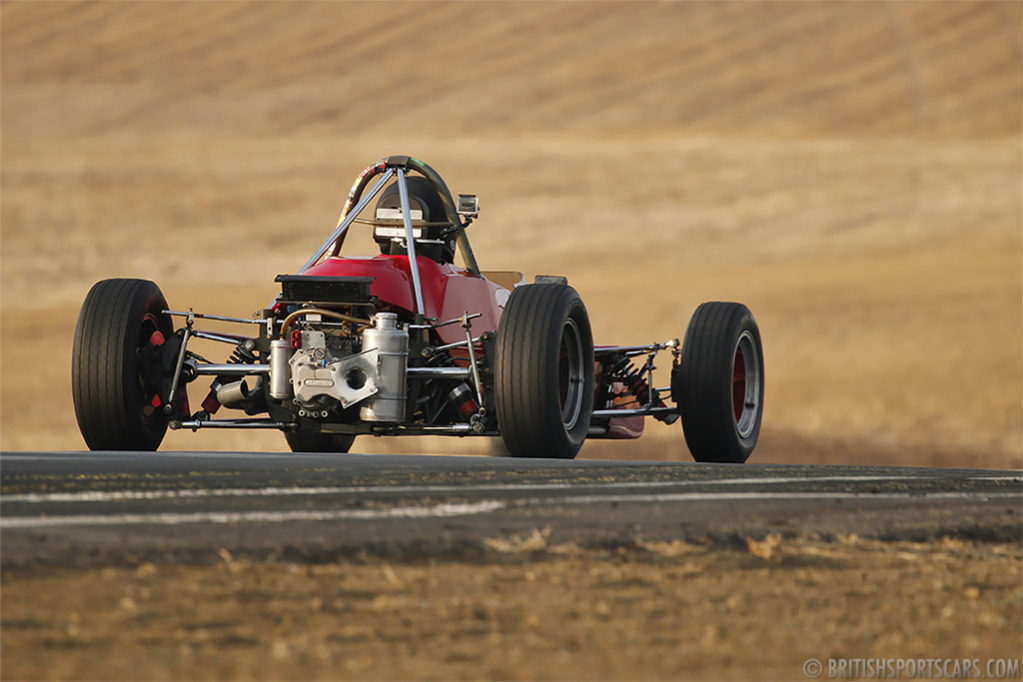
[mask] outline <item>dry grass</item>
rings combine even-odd
[[[365,163],[389,153],[413,153],[440,170],[454,190],[479,192],[484,214],[470,235],[484,267],[566,274],[587,300],[598,340],[627,343],[678,336],[701,300],[734,299],[750,304],[762,327],[767,353],[767,415],[758,461],[888,462],[1020,467],[1021,460],[1021,265],[1020,12],[1018,3],[858,3],[500,4],[111,4],[6,2],[2,8],[2,291],[0,445],[3,449],[80,449],[69,391],[70,346],[77,308],[92,282],[110,276],[144,276],[159,282],[173,306],[245,315],[273,297],[273,275],[296,268],[330,228],[352,177]],[[679,432],[653,424],[641,442],[587,444],[583,457],[686,458]],[[165,448],[283,448],[277,434],[170,434]],[[489,444],[467,441],[359,441],[360,451],[487,452]],[[417,50],[386,49],[427,35]]]

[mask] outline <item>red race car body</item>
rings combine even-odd
[[[448,263],[440,264],[424,256],[419,256],[417,260],[420,273],[425,316],[440,320],[456,318],[468,311],[481,312],[481,317],[473,321],[473,331],[496,331],[502,310],[510,295],[509,291],[483,277],[474,276],[465,269]],[[381,256],[369,258],[330,257],[304,271],[304,275],[322,277],[373,277],[369,292],[379,301],[404,316],[415,314],[415,298],[408,256]],[[438,334],[444,343],[455,342],[464,337],[459,327],[438,328]]]

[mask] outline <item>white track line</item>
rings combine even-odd
[[[123,525],[172,525],[202,523],[227,524],[246,522],[275,523],[293,521],[322,521],[431,518],[472,515],[490,512],[505,506],[501,501],[484,501],[470,504],[444,504],[427,507],[399,507],[387,509],[359,509],[316,511],[307,510],[275,512],[269,511],[173,513],[155,514],[90,515],[0,519],[0,528],[20,528]]]
[[[767,484],[842,482],[932,481],[947,478],[939,477],[859,475],[848,476],[771,477],[669,481],[588,482],[521,484],[390,486],[271,487],[255,488],[134,490],[100,491],[85,491],[69,493],[37,493],[0,495],[0,502],[39,503],[74,503],[137,500],[181,499],[229,497],[283,497],[288,496],[394,494],[416,493],[421,494],[499,492],[538,492],[567,490],[584,488],[617,489],[687,487],[706,485],[715,486],[749,486]],[[983,476],[961,479],[971,481],[998,481],[1023,483],[1023,476]]]
[[[424,507],[400,507],[379,510],[371,509],[272,512],[268,511],[216,512],[98,515],[77,515],[38,517],[0,518],[0,528],[21,528],[128,525],[172,525],[202,523],[226,524],[252,522],[271,523],[294,521],[368,520],[410,518],[429,518],[480,515],[507,508],[554,506],[576,504],[678,502],[856,499],[883,500],[965,500],[988,501],[992,499],[1018,497],[1016,492],[981,493],[977,492],[885,493],[815,492],[682,492],[684,493],[595,495],[520,499],[507,501],[491,500],[465,504],[446,504]]]
[[[561,498],[539,498],[514,500],[508,504],[518,506],[647,502],[745,501],[776,500],[845,499],[890,500],[957,499],[985,501],[995,498],[1009,498],[1021,496],[1018,492],[938,492],[906,491],[881,493],[833,491],[817,491],[813,492],[688,492],[639,495],[584,495]]]

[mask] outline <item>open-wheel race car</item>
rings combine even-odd
[[[452,196],[442,178],[425,163],[407,156],[390,156],[362,170],[349,194],[337,227],[296,274],[279,275],[280,295],[249,319],[171,310],[156,283],[138,279],[109,279],[95,283],[83,304],[75,332],[72,368],[73,401],[81,433],[92,450],[156,450],[168,429],[280,429],[294,451],[348,452],[357,436],[413,435],[500,436],[511,456],[574,458],[586,438],[637,438],[648,416],[669,424],[681,418],[686,443],[697,461],[740,462],[747,460],[759,436],[764,396],[764,364],[758,328],[750,311],[739,303],[706,302],[696,309],[681,345],[677,339],[634,346],[595,346],[584,302],[564,277],[542,276],[527,284],[519,273],[480,271],[465,232],[480,210],[475,195]],[[231,347],[227,361],[212,363],[189,347],[197,338]],[[199,410],[191,411],[185,385],[205,377],[213,380]],[[670,387],[656,388],[654,359],[662,352],[671,357]],[[343,250],[354,232],[362,232],[372,254],[350,255]],[[204,319],[244,325],[242,334],[198,328]],[[238,412],[239,417],[216,416],[222,407]]]

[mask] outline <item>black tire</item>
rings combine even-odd
[[[680,364],[672,373],[671,395],[680,409],[685,440],[695,461],[740,463],[747,460],[756,445],[762,421],[764,392],[764,361],[759,330],[753,316],[746,306],[736,303],[710,302],[699,306],[692,317],[685,336]]]
[[[292,452],[307,452],[322,453],[326,452],[347,453],[353,445],[355,439],[354,435],[311,432],[306,431],[302,432],[285,432],[285,438]]]
[[[589,321],[583,302],[575,290],[565,285],[545,283],[519,286],[513,290],[500,320],[495,353],[494,378],[495,406],[500,432],[510,455],[520,457],[574,458],[586,437],[592,410],[594,383],[593,343]]]
[[[81,433],[90,450],[131,450],[156,451],[166,431],[168,420],[159,401],[154,405],[156,377],[144,376],[146,364],[142,355],[173,335],[171,318],[162,312],[167,309],[166,300],[157,285],[150,281],[134,279],[113,279],[96,282],[87,296],[77,321],[72,354],[72,388],[75,411]]]

